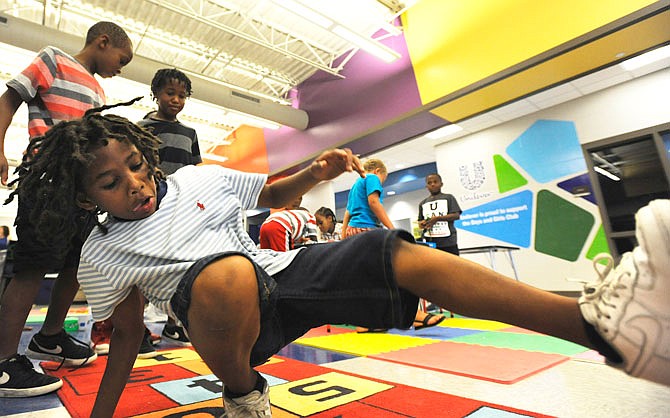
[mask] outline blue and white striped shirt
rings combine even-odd
[[[248,255],[271,276],[288,267],[298,251],[282,252],[258,249],[245,230],[243,224],[243,210],[255,208],[261,191],[267,180],[266,175],[246,173],[213,165],[183,167],[167,178],[167,191],[155,213],[145,219],[134,221],[122,221],[111,218],[105,222],[109,233],[103,234],[98,228],[93,231],[83,247],[78,274],[78,279],[90,305],[94,320],[99,321],[109,318],[117,305],[124,300],[135,285],[155,305],[166,312],[171,312],[169,302],[185,272],[198,260],[206,256],[226,251],[237,251]]]

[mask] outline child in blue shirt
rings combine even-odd
[[[351,189],[348,197],[347,208],[344,216],[342,229],[344,234],[343,238],[369,230],[378,228],[382,225],[389,229],[393,229],[394,227],[383,206],[383,190],[382,186],[388,175],[387,170],[383,162],[377,159],[369,159],[364,163],[365,177],[357,179]]]

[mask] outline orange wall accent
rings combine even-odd
[[[210,151],[217,155],[228,157],[228,161],[222,162],[207,159],[203,156],[203,162],[209,164],[218,164],[230,168],[242,171],[269,174],[269,167],[265,140],[263,129],[259,128],[242,125],[225,139],[232,142],[230,145],[220,145]]]

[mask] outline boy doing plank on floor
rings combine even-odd
[[[266,175],[241,172],[215,165],[187,166],[165,179],[157,168],[157,138],[122,118],[92,114],[79,121],[65,122],[31,143],[30,149],[41,149],[34,160],[26,161],[16,194],[31,193],[41,197],[36,207],[50,215],[43,219],[69,226],[78,208],[87,210],[93,220],[103,211],[109,217],[90,234],[82,253],[79,278],[96,320],[112,319],[114,327],[108,362],[91,416],[111,417],[130,373],[144,331],[141,294],[179,320],[187,329],[195,350],[224,385],[223,398],[227,416],[270,416],[269,384],[253,369],[310,329],[326,324],[348,323],[371,328],[410,328],[415,315],[419,296],[464,315],[514,324],[600,350],[612,363],[634,375],[670,385],[670,356],[664,348],[670,327],[670,260],[670,201],[655,201],[637,214],[639,247],[598,282],[588,285],[579,300],[556,295],[512,280],[480,265],[452,255],[415,244],[411,235],[401,230],[376,230],[337,242],[285,252],[258,249],[243,228],[243,211],[257,206],[282,207],[322,181],[331,180],[346,171],[364,172],[360,162],[349,150],[325,150],[308,168],[268,185]],[[629,317],[644,318],[632,329],[626,324]],[[646,341],[638,336],[646,332],[664,333]]]

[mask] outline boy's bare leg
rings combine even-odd
[[[8,284],[3,295],[0,308],[0,347],[0,360],[8,358],[16,354],[25,322],[28,316],[33,303],[38,292],[44,277],[45,271],[35,270],[19,272]]]
[[[61,269],[58,277],[55,281],[50,298],[48,309],[44,323],[40,332],[45,335],[53,335],[60,332],[63,328],[63,325],[69,309],[79,288],[79,284],[77,280],[77,267]]]
[[[516,281],[468,260],[440,251],[398,240],[392,261],[397,281],[399,286],[440,306],[446,307],[450,310],[471,317],[494,320],[518,326],[551,335],[593,348],[584,329],[582,316],[576,299],[561,296],[532,287]]]
[[[250,352],[260,332],[260,315],[257,280],[253,265],[243,256],[229,256],[213,262],[201,272],[193,284],[190,307],[188,311],[189,326],[188,331],[192,344],[215,375],[223,381],[228,390],[238,393],[249,393],[256,384],[257,375],[250,365]]]

